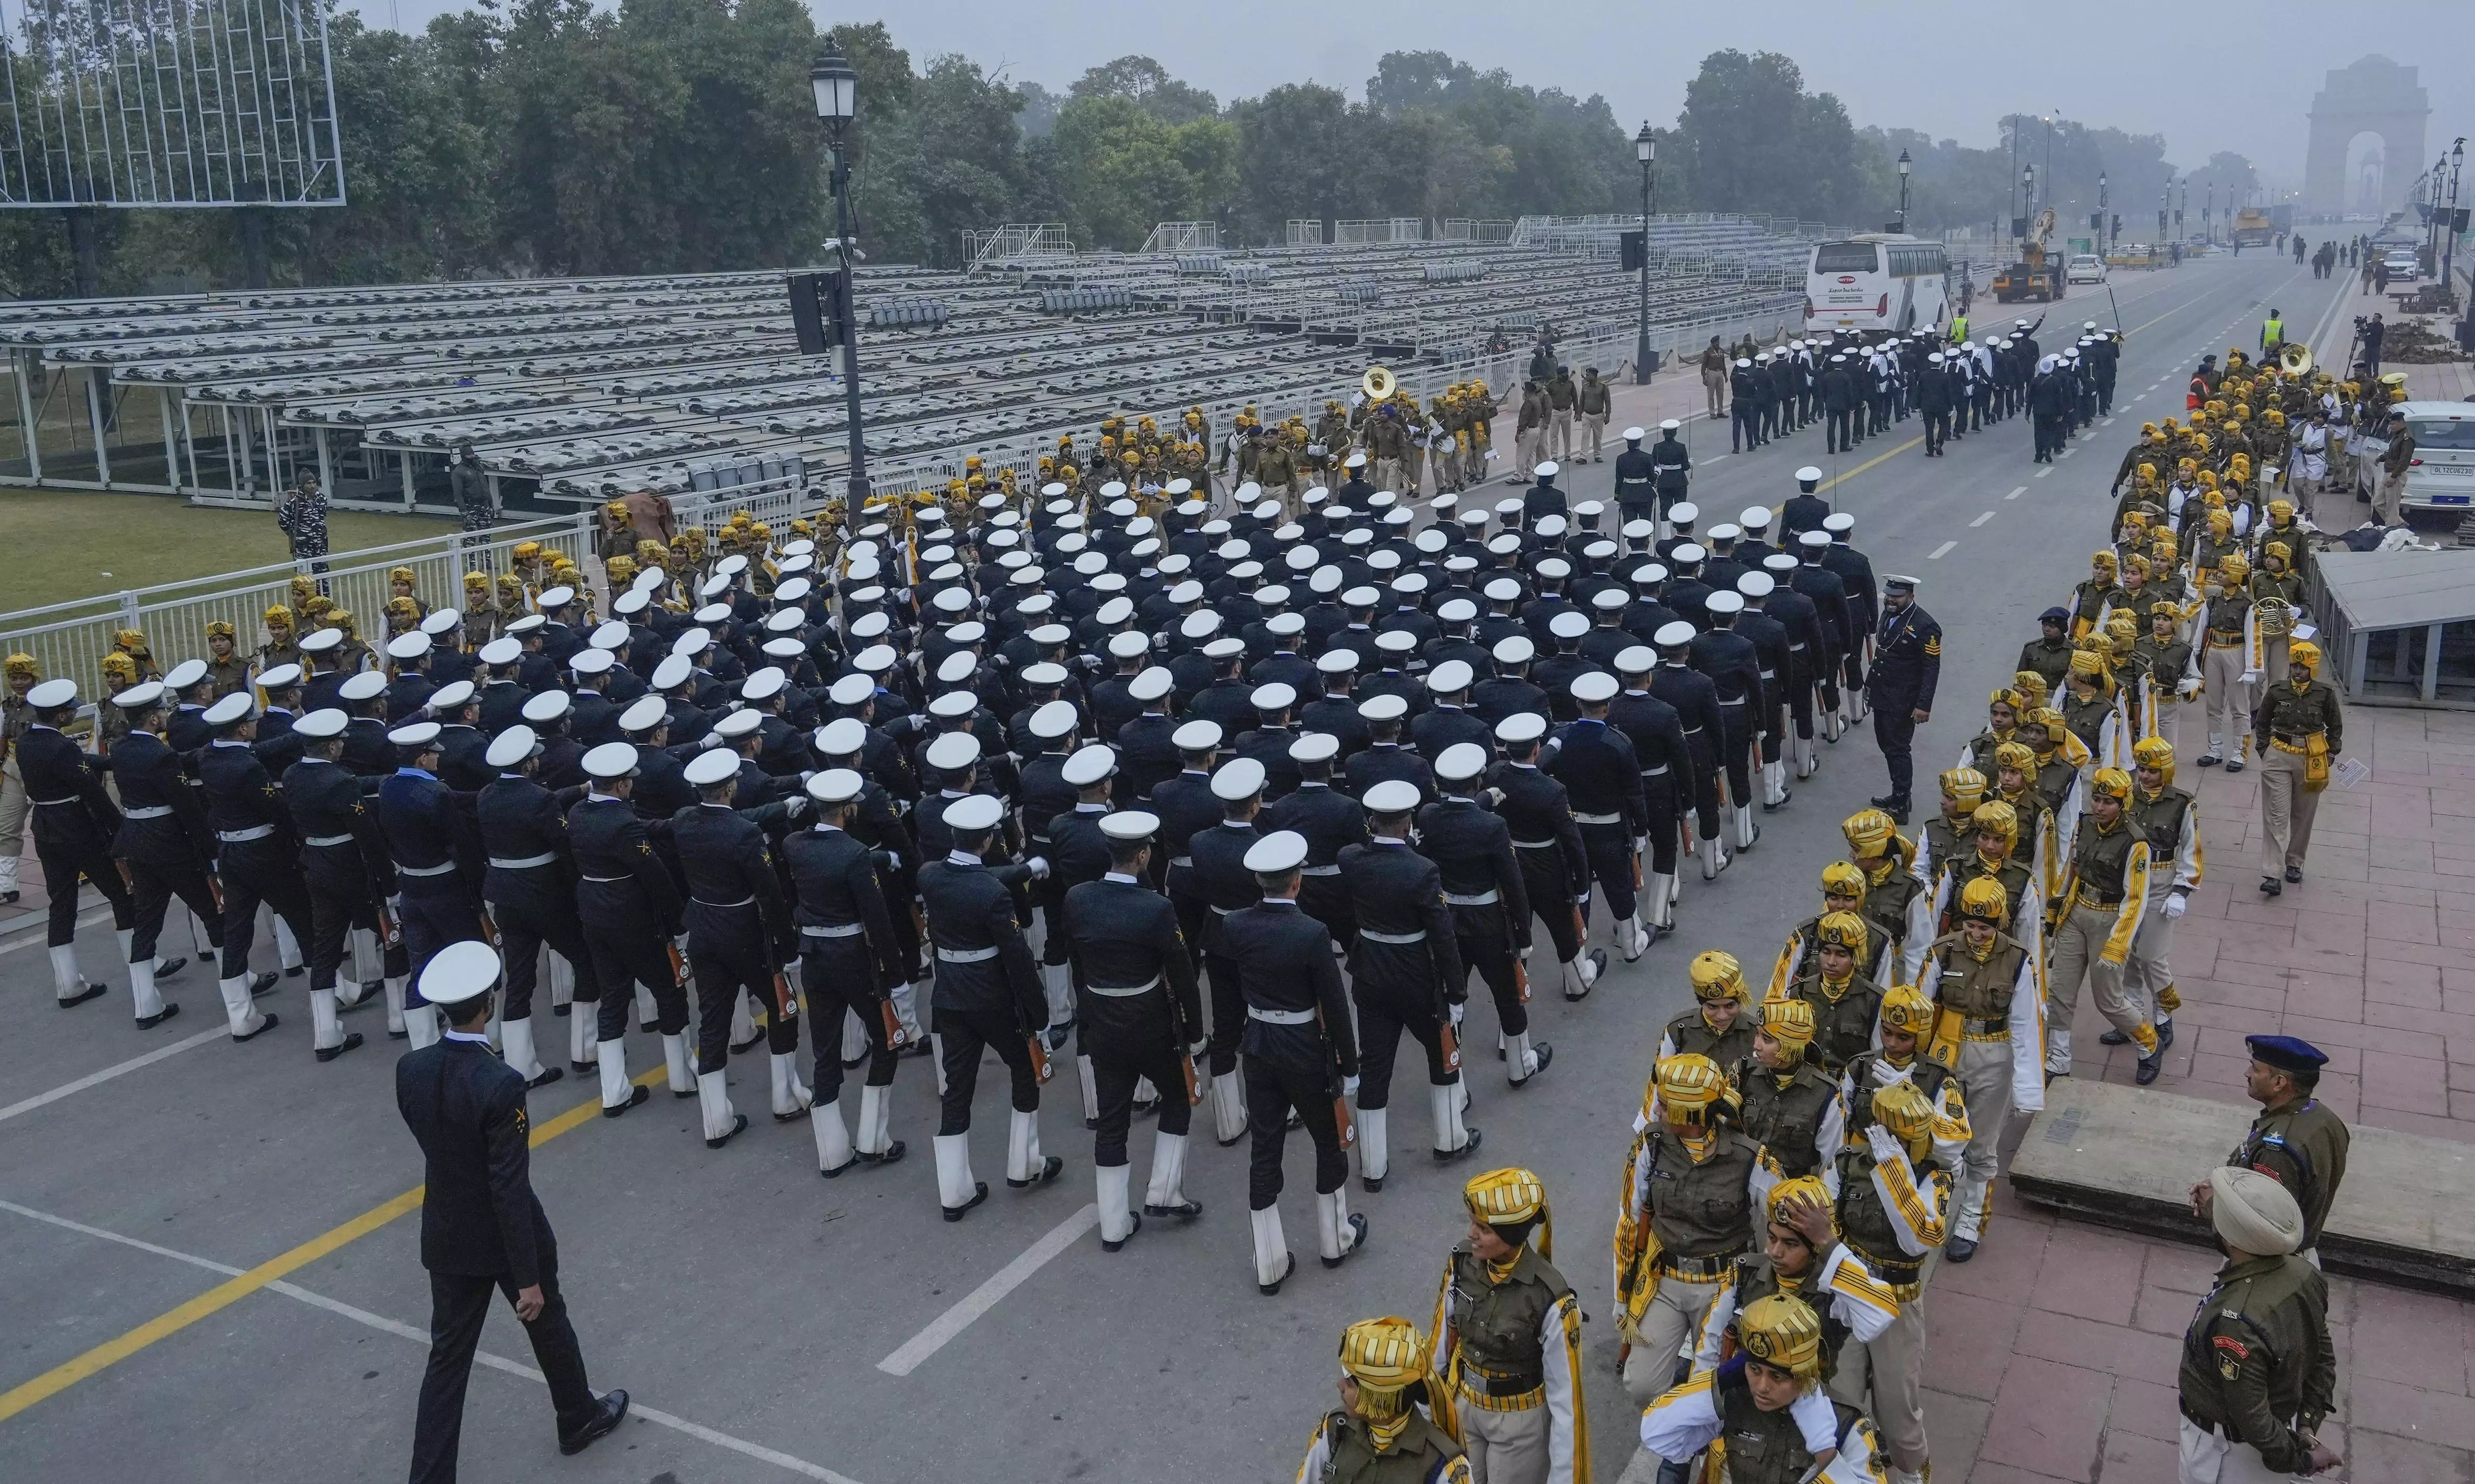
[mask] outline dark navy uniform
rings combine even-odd
[[[1760,675],[1760,657],[1752,640],[1728,630],[1710,629],[1696,636],[1688,649],[1689,667],[1712,679],[1722,722],[1720,760],[1728,787],[1728,804],[1740,809],[1753,803],[1751,766],[1761,722],[1764,693]]]
[[[1345,1080],[1359,1075],[1359,1057],[1341,980],[1327,931],[1289,901],[1275,898],[1234,912],[1219,923],[1221,946],[1238,973],[1245,1008],[1243,1042],[1246,1095],[1252,1130],[1249,1185],[1249,1209],[1262,1210],[1275,1204],[1284,1184],[1282,1162],[1288,1112],[1293,1108],[1315,1147],[1315,1191],[1322,1196],[1341,1189],[1347,1178],[1347,1154],[1340,1141],[1336,1105]]]
[[[1363,812],[1357,799],[1324,782],[1310,782],[1264,809],[1258,821],[1261,834],[1287,830],[1301,835],[1309,843],[1309,855],[1302,868],[1300,909],[1322,923],[1344,951],[1354,942],[1357,930],[1350,892],[1338,863],[1345,848],[1368,839]]]
[[[1662,662],[1651,674],[1650,694],[1674,708],[1693,763],[1690,800],[1695,812],[1700,839],[1719,839],[1719,785],[1725,724],[1716,688],[1711,679],[1680,662]]]
[[[1466,972],[1460,957],[1452,909],[1444,902],[1442,877],[1436,865],[1402,840],[1382,837],[1341,851],[1340,867],[1360,932],[1349,954],[1352,992],[1357,1005],[1362,1078],[1357,1102],[1362,1115],[1386,1109],[1399,1037],[1406,1029],[1424,1047],[1430,1086],[1450,1088],[1460,1080],[1457,1056],[1447,1057],[1443,1036],[1455,1008],[1466,1003]],[[1381,1166],[1365,1171],[1370,1181],[1382,1180]]]
[[[31,809],[35,844],[49,902],[47,943],[57,948],[74,943],[80,877],[93,884],[110,901],[116,929],[135,928],[134,898],[111,860],[110,845],[124,822],[99,777],[101,766],[57,728],[37,722],[15,741],[14,752]]]
[[[438,950],[453,941],[482,940],[478,873],[468,868],[469,850],[458,852],[470,821],[458,816],[470,807],[471,795],[451,791],[433,774],[406,766],[380,785],[378,814],[388,855],[395,864],[411,980],[406,992],[407,1008],[423,1005],[418,988],[418,977]]]
[[[196,766],[207,794],[209,818],[218,841],[225,925],[221,975],[227,981],[247,976],[257,911],[261,900],[282,918],[299,943],[308,943],[313,936],[310,902],[300,869],[297,834],[279,790],[246,742],[218,739],[202,750]]]
[[[366,799],[359,778],[348,768],[322,759],[305,758],[282,774],[282,794],[302,836],[301,866],[309,896],[312,935],[305,940],[312,990],[334,988],[350,930],[359,928],[380,934],[382,941],[382,974],[398,978],[409,973],[409,960],[401,932],[382,932],[378,907],[395,894],[396,877],[375,812]]]
[[[111,854],[126,865],[136,916],[129,961],[144,964],[153,961],[170,902],[176,894],[208,926],[212,945],[220,949],[223,928],[208,874],[214,855],[214,838],[197,792],[183,774],[179,756],[153,733],[132,730],[111,746],[110,766],[120,796],[122,822],[111,843]]]
[[[1823,711],[1835,713],[1841,705],[1839,682],[1849,652],[1863,642],[1861,633],[1853,627],[1845,584],[1837,574],[1815,562],[1807,562],[1791,574],[1788,586],[1813,601],[1822,632],[1823,647],[1817,667],[1817,683]]]
[[[673,940],[685,932],[682,898],[671,870],[655,852],[651,830],[629,799],[587,796],[568,811],[569,847],[577,875],[577,918],[591,961],[595,982],[606,989],[598,1007],[598,1040],[617,1042],[625,1037],[632,1001],[631,985],[643,985],[653,997],[658,1034],[673,1037],[684,1033],[688,1017],[686,998],[679,983]]]
[[[792,934],[790,913],[762,824],[728,806],[701,803],[676,815],[672,826],[687,886],[689,955],[698,999],[698,1073],[721,1072],[727,1064],[731,1025],[738,996],[746,991],[767,1006],[767,1047],[772,1055],[794,1055],[798,1047],[796,999],[777,989],[776,972],[787,960]]]
[[[492,909],[503,960],[502,1020],[522,1020],[529,1015],[541,947],[545,942],[572,966],[576,1001],[597,1005],[601,993],[575,908],[576,870],[566,818],[551,791],[534,779],[508,772],[478,795],[476,809],[487,864],[482,896]]]
[[[1502,794],[1496,810],[1507,822],[1533,913],[1546,927],[1560,962],[1572,961],[1580,953],[1583,934],[1582,912],[1576,909],[1576,900],[1586,895],[1591,864],[1564,785],[1533,764],[1506,763],[1497,764],[1488,773],[1488,785]]]
[[[782,848],[796,889],[795,916],[799,936],[801,983],[808,1001],[815,1066],[814,1098],[820,1107],[839,1100],[844,1077],[840,1046],[846,1014],[857,1016],[869,1047],[866,1086],[890,1086],[898,1057],[889,1035],[887,1010],[893,986],[908,981],[911,960],[895,932],[873,855],[866,843],[844,829],[821,824],[790,835]],[[863,1126],[861,1144],[870,1146],[870,1131]]]
[[[1040,1079],[1031,1055],[1029,1040],[1046,1026],[1048,1010],[1039,972],[1017,917],[1012,888],[1030,873],[1024,865],[991,866],[950,857],[930,860],[919,868],[918,884],[936,958],[933,1024],[943,1069],[941,1137],[968,1132],[971,1104],[984,1049],[994,1049],[1012,1075],[1012,1107],[1018,1113],[1036,1112],[1040,1105]]]
[[[1570,809],[1585,850],[1588,873],[1574,880],[1571,898],[1584,900],[1594,877],[1612,921],[1627,922],[1636,912],[1637,866],[1631,841],[1649,829],[1649,814],[1638,758],[1627,734],[1606,721],[1585,718],[1568,723],[1556,731],[1555,750],[1544,765],[1569,793]]]
[[[1191,1121],[1189,1047],[1201,1038],[1202,1014],[1193,959],[1168,899],[1130,877],[1104,872],[1098,879],[1078,883],[1066,892],[1064,913],[1076,995],[1081,1052],[1090,1058],[1098,1107],[1093,1162],[1102,1168],[1127,1164],[1127,1132],[1139,1083],[1147,1078],[1160,1094],[1159,1131],[1164,1136],[1186,1136]]]
[[[1506,822],[1468,798],[1449,795],[1417,813],[1419,836],[1439,871],[1444,901],[1451,907],[1458,948],[1464,974],[1475,968],[1491,992],[1504,1036],[1526,1034],[1528,987],[1519,953],[1532,945],[1531,904]]]
[[[1254,874],[1243,866],[1243,857],[1264,835],[1256,822],[1224,822],[1194,833],[1188,843],[1193,885],[1209,910],[1202,939],[1203,962],[1211,995],[1210,1069],[1215,1078],[1238,1068],[1237,1058],[1246,1028],[1243,994],[1238,967],[1227,950],[1223,930],[1230,915],[1260,903],[1262,891]]]
[[[1698,797],[1699,777],[1695,757],[1677,707],[1645,690],[1626,689],[1611,702],[1608,721],[1632,743],[1642,783],[1647,835],[1652,857],[1651,870],[1664,877],[1675,874],[1679,839],[1677,821],[1685,803]],[[1650,917],[1656,922],[1666,921],[1665,903],[1652,902]]]
[[[1432,803],[1438,795],[1430,760],[1417,751],[1392,742],[1376,742],[1345,758],[1346,791],[1360,798],[1378,783],[1396,779],[1409,783],[1418,788],[1422,803]],[[1491,735],[1483,742],[1492,750]]]
[[[1913,781],[1913,741],[1917,724],[1913,713],[1931,710],[1938,683],[1941,659],[1941,626],[1924,610],[1912,602],[1901,611],[1885,611],[1875,634],[1875,654],[1868,693],[1877,741],[1890,772],[1891,796],[1903,811],[1909,804]]]

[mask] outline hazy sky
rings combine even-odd
[[[817,5],[820,21],[885,19],[916,61],[951,50],[1059,89],[1090,64],[1139,52],[1226,100],[1307,78],[1359,92],[1383,52],[1437,48],[1480,66],[1504,66],[1518,82],[1606,96],[1621,121],[1672,123],[1701,57],[1719,48],[1781,51],[1799,61],[1810,87],[1838,93],[1859,125],[1909,126],[1972,144],[1992,144],[1995,120],[2006,110],[2047,112],[2167,135],[2169,160],[2191,166],[2219,148],[2242,151],[2274,181],[2299,184],[2309,106],[2325,70],[2375,51],[2417,66],[2432,106],[2426,156],[2442,154],[2453,135],[2475,133],[2475,26],[2467,0],[2387,0],[2370,7],[2276,0],[2233,9],[2145,0],[2072,0],[2068,5],[1788,0],[1655,6],[1587,0],[1531,5],[1434,0],[1405,7],[1315,0],[1256,0],[1246,5],[1163,5],[1154,0],[902,0],[902,4]],[[360,0],[364,15],[410,28],[453,6],[435,0]]]

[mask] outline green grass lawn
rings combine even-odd
[[[0,488],[0,613],[285,561],[289,550],[271,512],[197,508],[173,496]],[[453,529],[452,520],[423,516],[406,517],[337,510],[330,514],[330,541],[336,554],[426,538]]]

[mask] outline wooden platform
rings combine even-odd
[[[2242,1107],[2093,1079],[2064,1078],[2052,1083],[2009,1166],[2011,1182],[2022,1199],[2076,1219],[2209,1247],[2215,1237],[2189,1205],[2189,1188],[2228,1156],[2244,1135],[2250,1116]],[[2475,1146],[2382,1130],[2354,1129],[2347,1172],[2318,1248],[2324,1270],[2457,1298],[2475,1298]]]

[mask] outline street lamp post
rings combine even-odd
[[[1908,231],[1910,175],[1912,170],[1912,158],[1909,151],[1903,147],[1899,157],[1897,164],[1899,181],[1899,231],[1905,234]]]
[[[2108,181],[2106,173],[2101,171],[2097,182],[2099,190],[2096,229],[2095,234],[2096,251],[2100,257],[2104,256],[2108,247],[2106,227],[2108,204]]]
[[[860,372],[856,349],[855,271],[858,259],[848,208],[849,170],[845,145],[846,131],[856,111],[857,75],[835,37],[828,36],[823,49],[812,65],[811,78],[817,114],[826,133],[830,153],[829,190],[835,202],[837,232],[835,247],[844,279],[843,302],[846,311],[844,342],[848,475],[847,513],[854,526],[859,523],[870,492],[861,412]]]
[[[2455,297],[2452,276],[2455,242],[2458,236],[2456,214],[2458,208],[2460,182],[2465,141],[2462,135],[2455,142],[2449,156],[2450,171],[2448,211],[2448,230],[2443,240],[2444,246],[2441,277],[2444,293]]]
[[[1636,352],[1634,359],[1635,385],[1647,384],[1652,377],[1652,357],[1648,323],[1649,279],[1649,228],[1654,201],[1654,165],[1656,139],[1646,119],[1634,140],[1637,160],[1642,168],[1642,260],[1639,272]]]

